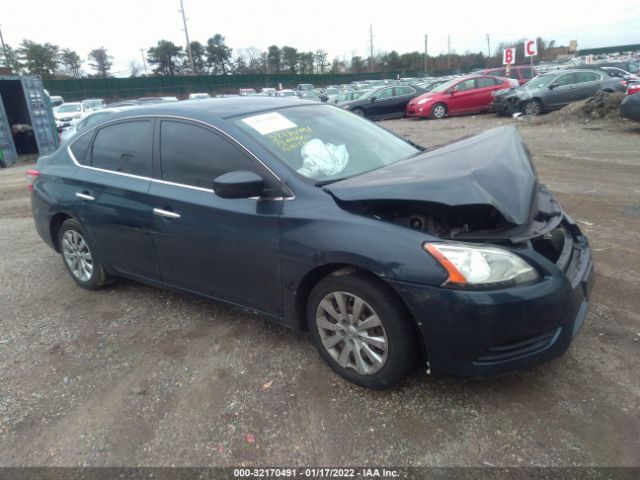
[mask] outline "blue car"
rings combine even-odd
[[[557,357],[565,351],[585,319],[592,277],[591,251],[586,237],[545,187],[538,182],[527,148],[514,127],[499,128],[428,150],[354,114],[329,105],[295,99],[260,97],[238,97],[135,107],[112,115],[64,143],[54,154],[41,157],[29,173],[34,221],[41,238],[60,254],[65,269],[80,287],[98,290],[117,276],[234,305],[290,328],[308,332],[320,355],[340,376],[365,387],[384,388],[402,379],[417,364],[435,374],[486,376],[513,372]]]

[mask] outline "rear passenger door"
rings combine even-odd
[[[231,171],[248,170],[256,172],[272,184],[276,182],[269,172],[243,149],[226,136],[205,125],[174,119],[160,119],[155,144],[157,153],[153,181],[149,192],[153,211],[151,228],[163,282],[179,288],[260,310],[273,315],[281,315],[281,287],[279,265],[279,217],[282,207],[282,199],[226,199],[217,196],[212,190],[214,178]]]
[[[601,85],[602,75],[598,73],[587,71],[582,72],[576,72],[574,75],[576,80],[573,100],[575,101],[589,98],[602,88],[602,83]]]
[[[473,97],[473,106],[472,111],[476,112],[489,111],[489,106],[493,100],[492,92],[501,88],[501,81],[494,77],[481,77],[476,79],[476,84],[477,88],[476,93]]]
[[[95,134],[87,133],[71,144],[70,149],[79,167],[71,182],[71,199],[76,215],[86,230],[107,264],[120,273],[149,280],[159,280],[159,272],[150,233],[150,210],[148,202],[148,192],[152,167],[152,150],[155,119],[146,118],[113,123],[99,128]]]
[[[396,99],[394,98],[393,87],[387,87],[379,90],[370,97],[370,104],[366,107],[368,116],[383,116],[388,114],[393,111]],[[376,100],[371,101],[374,97]]]

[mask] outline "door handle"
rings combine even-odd
[[[158,208],[153,208],[153,211],[154,215],[159,216],[165,218],[174,219],[178,219],[182,216],[181,215],[175,212],[162,209]]]
[[[92,196],[91,195],[79,192],[76,192],[75,194],[77,198],[82,199],[80,200],[92,201],[96,199]]]

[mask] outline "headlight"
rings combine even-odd
[[[461,285],[486,286],[503,286],[519,284],[538,279],[540,275],[533,267],[520,257],[509,251],[498,247],[462,244],[432,243],[426,243],[423,248],[432,255],[449,273],[449,277],[446,282]]]
[[[346,105],[341,107],[344,108],[342,109],[349,110],[350,108],[350,106]]]
[[[431,99],[429,98],[425,98],[420,100],[416,103],[419,105],[422,105],[426,103]]]

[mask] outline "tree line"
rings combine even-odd
[[[419,51],[400,53],[394,51],[377,53],[374,57],[353,56],[349,59],[336,57],[329,61],[327,52],[322,49],[314,51],[299,51],[296,47],[271,45],[266,51],[253,47],[234,49],[228,46],[223,35],[216,33],[204,43],[192,41],[187,49],[168,40],[161,40],[144,52],[144,67],[134,60],[129,63],[129,68],[123,72],[112,72],[113,58],[104,46],[91,50],[85,59],[91,71],[88,75],[83,69],[83,60],[77,52],[51,43],[42,44],[24,39],[16,49],[6,44],[2,62],[16,73],[40,75],[44,78],[72,78],[95,77],[155,75],[162,76],[184,75],[275,74],[285,73],[296,74],[414,72],[423,71],[425,67],[424,53]],[[455,71],[464,72],[475,68],[494,67],[501,64],[502,49],[506,46],[515,46],[520,55],[516,59],[523,64],[524,39],[507,44],[502,42],[490,57],[482,52],[448,53],[428,57],[427,69],[430,73]],[[538,50],[542,56],[546,50],[554,47],[555,41],[547,42],[538,37]]]

